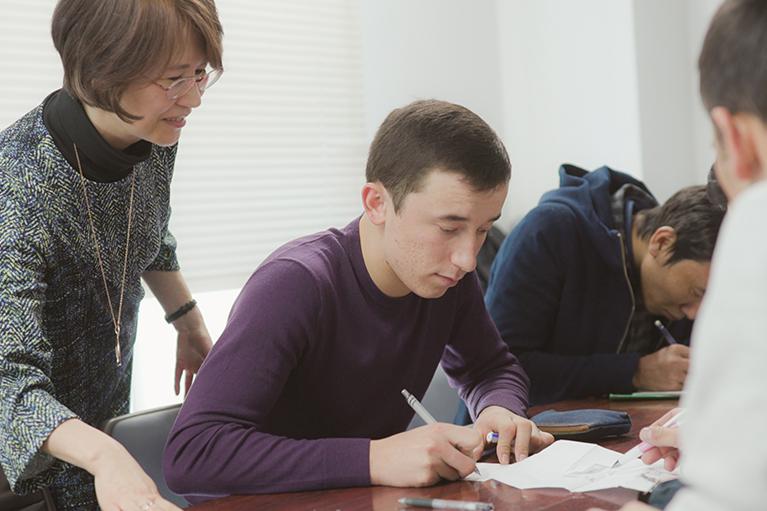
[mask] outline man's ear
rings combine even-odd
[[[718,132],[719,138],[718,142],[721,146],[721,152],[728,166],[735,172],[735,176],[739,180],[750,182],[761,172],[755,139],[754,125],[747,114],[733,114],[727,109],[723,107],[716,107],[711,110],[710,114]]]
[[[669,226],[660,226],[651,236],[648,245],[648,251],[651,256],[659,260],[659,264],[664,264],[671,257],[673,248],[677,237],[675,230]]]
[[[363,205],[365,213],[373,225],[380,225],[385,224],[388,193],[382,184],[378,181],[373,183],[369,182],[364,185],[361,192]]]

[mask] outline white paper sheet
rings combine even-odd
[[[573,492],[581,492],[620,487],[641,491],[648,491],[659,482],[674,478],[675,474],[664,469],[662,460],[650,466],[646,465],[639,459],[633,460],[617,468],[611,468],[621,453],[594,444],[564,440],[560,440],[538,453],[518,463],[507,465],[484,463],[477,464],[483,477],[472,474],[467,480],[482,481],[492,479],[521,489],[544,488],[563,488]]]

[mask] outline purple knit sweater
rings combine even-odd
[[[470,274],[438,299],[423,299],[411,293],[403,298],[388,298],[374,284],[363,262],[357,219],[341,230],[333,229],[293,241],[277,250],[252,275],[233,307],[227,327],[205,361],[169,437],[164,456],[164,470],[170,488],[194,502],[232,494],[265,493],[369,485],[369,442],[404,431],[414,414],[399,392],[405,387],[421,399],[439,362],[475,417],[485,407],[498,404],[522,416],[527,408],[528,378],[499,335],[487,313],[475,274]]]

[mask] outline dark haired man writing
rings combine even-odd
[[[707,285],[710,260],[724,212],[710,202],[705,185],[682,189],[661,206],[641,181],[605,166],[590,173],[569,164],[560,168],[560,187],[543,195],[537,207],[527,214],[507,237],[493,263],[486,298],[487,307],[507,345],[520,359],[531,380],[531,404],[541,404],[569,398],[644,390],[681,390],[689,364],[689,348],[682,344],[668,346],[653,323],[658,319],[671,323],[695,318]]]
[[[165,453],[165,474],[171,488],[196,500],[232,494],[277,492],[364,485],[423,486],[472,473],[489,431],[500,432],[498,455],[502,463],[509,463],[512,439],[517,460],[554,440],[525,418],[528,380],[519,363],[504,344],[485,309],[474,269],[478,252],[492,223],[499,217],[506,194],[511,167],[503,144],[485,122],[463,107],[437,101],[421,101],[394,111],[384,122],[372,143],[362,195],[364,214],[341,229],[332,229],[293,241],[277,250],[255,271],[234,306],[227,327],[200,372],[171,433]],[[473,429],[446,424],[429,425],[404,432],[413,414],[400,393],[404,387],[421,399],[439,363],[464,399],[476,421]]]

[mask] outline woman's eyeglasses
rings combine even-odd
[[[166,86],[158,82],[152,82],[166,91],[167,99],[174,100],[188,93],[191,89],[193,85],[197,86],[201,95],[209,88],[216,83],[223,73],[223,69],[206,69],[193,76],[187,77],[181,77],[172,81],[170,85]]]

